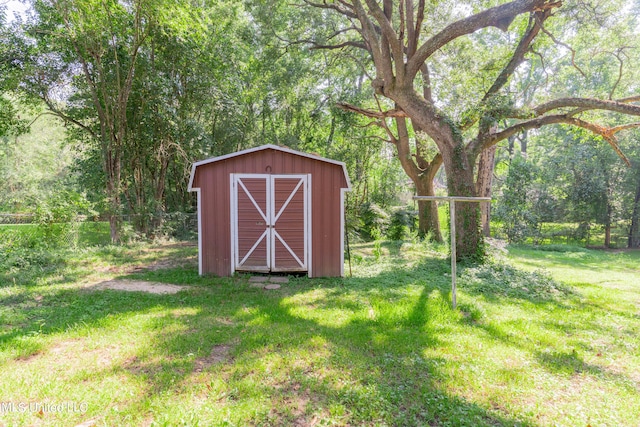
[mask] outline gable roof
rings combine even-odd
[[[228,154],[199,161],[193,163],[188,187],[188,191],[194,191],[192,185],[194,180],[196,168],[200,166],[228,159],[256,152],[270,149],[286,153],[308,158],[315,160],[337,165],[342,167],[347,186],[346,188],[350,190],[351,186],[345,163],[339,161],[326,158],[316,155],[294,150],[286,147],[283,147],[272,144],[268,144],[257,147],[251,148]]]

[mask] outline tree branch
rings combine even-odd
[[[615,92],[622,79],[623,75],[623,72],[624,62],[620,56],[624,55],[624,51],[625,47],[624,47],[617,49],[617,52],[613,53],[613,54],[619,62],[619,66],[617,79],[611,90],[609,94],[609,100],[612,100]]]
[[[550,10],[531,13],[528,25],[511,58],[496,79],[492,85],[482,98],[481,104],[486,103],[489,99],[500,91],[523,61],[532,43],[538,34],[541,28],[541,23],[550,16]],[[479,113],[470,116],[464,121],[460,125],[461,130],[464,131],[468,129],[476,123],[480,117]]]
[[[455,22],[449,25],[421,45],[414,55],[407,62],[406,81],[412,81],[419,71],[421,66],[432,54],[445,45],[455,39],[464,35],[470,34],[480,29],[492,26],[500,29],[506,31],[515,17],[523,13],[529,12],[550,10],[561,5],[561,1],[535,0],[517,0],[502,5],[491,8],[479,13]]]
[[[585,73],[575,62],[576,51],[570,46],[556,39],[553,34],[552,34],[543,26],[542,22],[539,22],[540,27],[545,34],[550,37],[553,42],[570,50],[572,54],[571,61],[572,65],[583,77],[587,77]]]
[[[378,39],[376,28],[372,21],[371,21],[359,0],[354,0],[353,7],[358,19],[362,26],[362,35],[365,41],[369,46],[371,55],[378,73],[382,73],[384,79],[391,81],[393,76],[390,59],[385,56]],[[378,79],[377,77],[374,82]]]
[[[532,13],[527,30],[518,44],[509,62],[504,68],[491,87],[483,97],[483,102],[496,93],[506,84],[517,68],[522,63],[531,44],[538,34],[541,28],[541,24],[550,16],[550,10]]]
[[[315,50],[325,49],[327,50],[340,49],[346,47],[355,47],[369,51],[367,45],[362,41],[349,40],[335,44],[322,44],[310,39],[289,40],[274,33],[273,35],[279,40],[287,44],[287,46],[291,46],[301,44],[307,44],[312,45],[310,49]],[[334,32],[334,33],[327,37],[327,40],[331,40],[337,36],[351,31],[355,31],[359,32],[362,31],[354,26],[352,26]]]
[[[356,19],[358,18],[356,14],[353,10],[353,6],[343,1],[339,3],[345,6],[344,8],[335,3],[329,3],[325,0],[321,3],[314,2],[309,0],[303,0],[307,5],[318,8],[335,10],[341,14],[350,18]],[[351,10],[346,9],[345,7],[351,7],[350,8]]]
[[[341,109],[345,111],[354,112],[363,115],[367,117],[380,119],[389,118],[405,118],[409,116],[403,111],[398,109],[394,109],[386,111],[381,111],[369,110],[358,107],[350,104],[344,103],[337,103],[336,106]]]
[[[601,100],[593,98],[560,98],[540,105],[533,110],[534,116],[541,116],[546,113],[557,109],[570,107],[573,108],[579,108],[581,112],[591,110],[606,110],[634,116],[640,116],[640,106],[629,103],[636,100],[640,100],[640,96],[622,99],[618,101],[605,100]],[[572,112],[573,116],[577,112]]]
[[[45,114],[49,114],[58,117],[64,121],[75,125],[82,129],[88,133],[94,138],[99,139],[95,132],[91,128],[77,120],[65,114],[56,108],[51,101],[47,98],[43,98],[43,100],[47,106],[49,112],[42,113],[37,117],[33,121],[30,125],[41,116]]]
[[[434,101],[433,100],[433,94],[431,84],[430,71],[428,66],[426,62],[421,66],[420,72],[421,71],[423,87],[423,96],[427,102],[433,105]]]
[[[414,183],[418,182],[421,170],[412,158],[409,142],[409,139],[406,118],[396,118],[396,124],[398,131],[398,139],[394,142],[397,148],[399,161],[404,170]]]
[[[416,29],[414,19],[414,7],[413,0],[405,0],[406,23],[407,33],[407,56],[411,56],[415,51],[417,44]]]
[[[396,78],[402,81],[404,77],[404,68],[403,47],[391,23],[392,17],[391,18],[392,11],[390,5],[385,0],[385,10],[381,9],[377,2],[374,0],[365,0],[370,11],[380,27],[382,32],[382,42],[386,45],[381,47],[383,50],[388,47],[396,66]],[[391,66],[391,58],[389,58],[389,66]]]
[[[302,40],[298,43],[306,43],[311,44],[310,50],[318,50],[322,49],[327,50],[332,50],[341,49],[347,47],[354,47],[362,49],[370,52],[367,46],[363,42],[353,41],[348,41],[333,45],[325,45],[317,43],[311,40]]]
[[[625,103],[627,103],[640,102],[640,95],[635,95],[630,97],[619,99],[618,102]]]
[[[496,144],[501,141],[506,139],[525,130],[539,128],[546,125],[555,124],[567,124],[586,129],[602,137],[607,141],[622,160],[629,166],[631,166],[631,162],[622,151],[619,146],[614,134],[618,131],[623,130],[620,126],[613,128],[607,128],[573,117],[568,114],[561,114],[557,115],[551,115],[537,118],[521,122],[514,125],[494,134],[488,134],[484,135],[478,139],[479,144],[474,144],[476,149],[480,151]]]
[[[407,55],[408,58],[412,57],[415,54],[419,44],[420,35],[421,29],[424,19],[425,4],[425,0],[419,0],[418,10],[416,19],[415,28],[415,36],[413,42],[413,46],[411,46]]]
[[[549,80],[549,73],[546,66],[544,57],[541,53],[537,51],[532,47],[531,47],[530,51],[535,55],[539,57],[541,63],[542,69],[545,75],[545,84],[547,84]]]
[[[614,134],[624,130],[640,127],[640,122],[634,122],[636,123],[632,123],[616,126],[608,129],[608,133]]]

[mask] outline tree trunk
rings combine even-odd
[[[170,155],[168,150],[163,149],[159,152],[163,155],[158,156],[159,169],[157,179],[155,183],[154,194],[154,207],[152,220],[150,229],[147,235],[150,238],[155,238],[156,234],[164,224],[164,215],[166,211],[165,189],[166,187],[166,178],[169,165],[169,159]]]
[[[640,173],[638,173],[637,183],[636,188],[636,193],[634,201],[631,225],[628,238],[628,248],[640,248]]]
[[[605,239],[604,244],[605,248],[610,248],[611,246],[611,224],[608,222],[605,226]]]
[[[480,261],[485,257],[482,233],[480,231],[480,211],[477,203],[469,202],[458,202],[456,206],[456,245],[457,261],[464,260]],[[448,192],[450,196],[476,197],[473,172],[473,167],[462,148],[460,144],[456,147],[444,146],[449,152],[443,155],[445,169],[447,177]]]
[[[419,201],[418,204],[419,226],[419,233],[421,237],[429,236],[433,241],[442,243],[443,241],[439,220],[438,207],[436,201]],[[433,183],[433,178],[430,176],[426,176],[416,182],[416,192],[418,196],[433,196],[435,195]]]
[[[135,196],[135,205],[132,210],[134,214],[132,221],[134,230],[142,235],[147,235],[149,231],[145,193],[146,179],[148,179],[143,168],[142,161],[137,153],[136,158],[132,160],[133,185]]]
[[[119,192],[115,190],[114,182],[108,181],[107,184],[107,196],[109,203],[109,212],[108,214],[110,230],[110,235],[111,243],[115,244],[120,242],[120,222],[119,218],[120,206],[120,201]]]
[[[508,138],[508,148],[509,162],[513,158],[515,141],[516,137],[517,136],[513,135]]]
[[[477,155],[472,152],[468,152],[460,135],[445,118],[435,115],[430,117],[424,110],[424,101],[422,101],[409,91],[400,93],[396,102],[422,129],[430,129],[430,136],[438,147],[440,152],[439,161],[443,162],[447,178],[448,196],[476,197],[474,170],[475,162]],[[482,261],[485,257],[485,252],[482,235],[480,231],[480,214],[478,204],[473,202],[456,204],[461,207],[456,211],[456,251],[458,260],[467,259],[475,261]],[[405,132],[400,125],[404,120],[397,120],[399,136]],[[399,155],[402,159],[405,150],[400,151],[403,144],[397,144]],[[412,170],[403,165],[405,171]]]
[[[118,216],[113,213],[109,214],[110,237],[112,243],[117,243],[120,241],[119,226]]]
[[[476,185],[476,190],[478,197],[491,197],[492,191],[492,186],[493,174],[495,163],[495,155],[497,146],[495,145],[482,151],[479,162]],[[484,202],[480,204],[481,222],[483,235],[486,237],[490,237],[490,222],[491,202]]]
[[[520,139],[521,153],[525,158],[527,157],[528,141],[528,131],[524,130],[520,135]]]
[[[604,244],[605,248],[610,248],[611,246],[611,236],[613,207],[607,200],[607,210],[605,222],[605,239]]]
[[[416,192],[418,196],[435,196],[433,184],[435,176],[442,164],[442,155],[436,155],[430,162],[426,160],[421,152],[417,149],[414,157],[411,152],[408,133],[407,124],[405,119],[397,119],[396,123],[398,131],[398,137],[396,138],[391,134],[392,143],[396,146],[398,157],[405,173],[409,176],[416,187]],[[431,202],[424,201],[418,202],[419,216],[419,234],[422,236],[430,236],[433,241],[442,242],[443,240],[440,228],[438,211],[436,202]],[[414,129],[418,128],[414,123]]]
[[[115,244],[120,242],[120,224],[119,215],[121,211],[121,170],[121,157],[119,145],[113,144],[110,140],[105,151],[105,164],[107,195],[109,211],[110,234],[111,242]]]

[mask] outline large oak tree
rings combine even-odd
[[[345,26],[336,30],[329,47],[365,49],[369,54],[376,72],[371,83],[377,96],[388,101],[388,108],[370,110],[356,106],[344,106],[358,112],[384,120],[395,119],[396,124],[392,140],[397,147],[400,160],[409,177],[429,177],[434,165],[441,161],[445,168],[449,195],[466,196],[485,195],[490,182],[485,172],[493,166],[492,151],[498,143],[524,131],[554,124],[564,124],[586,129],[602,137],[624,158],[616,142],[616,132],[638,126],[638,122],[610,127],[593,120],[592,111],[605,111],[626,116],[640,116],[639,96],[626,96],[616,99],[616,83],[605,98],[591,92],[577,97],[573,92],[557,90],[543,84],[523,84],[531,75],[560,64],[578,70],[584,78],[589,78],[576,62],[576,51],[553,32],[558,29],[576,33],[585,25],[585,17],[576,12],[577,5],[555,0],[477,1],[457,2],[417,0],[304,0],[306,5],[337,13],[344,18]],[[479,225],[480,213],[476,205],[466,203],[458,207],[457,230],[458,253],[461,258],[475,258],[482,255],[482,241]],[[411,121],[414,131],[426,134],[437,146],[439,157],[431,159],[421,158],[419,149],[412,147],[406,122]],[[444,69],[450,76],[471,78],[476,84],[442,77]],[[458,69],[468,66],[458,60],[459,56],[467,58],[472,72],[465,74]],[[428,195],[432,188],[416,185],[418,194]],[[451,96],[452,86],[460,93],[467,91],[466,96]],[[434,83],[433,75],[438,73],[445,84]],[[521,72],[527,63],[528,73]],[[480,172],[476,181],[475,171]]]

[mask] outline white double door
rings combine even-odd
[[[303,175],[232,174],[231,175],[231,187],[232,257],[233,263],[232,270],[266,272],[291,271],[308,271],[310,248],[310,175]]]

